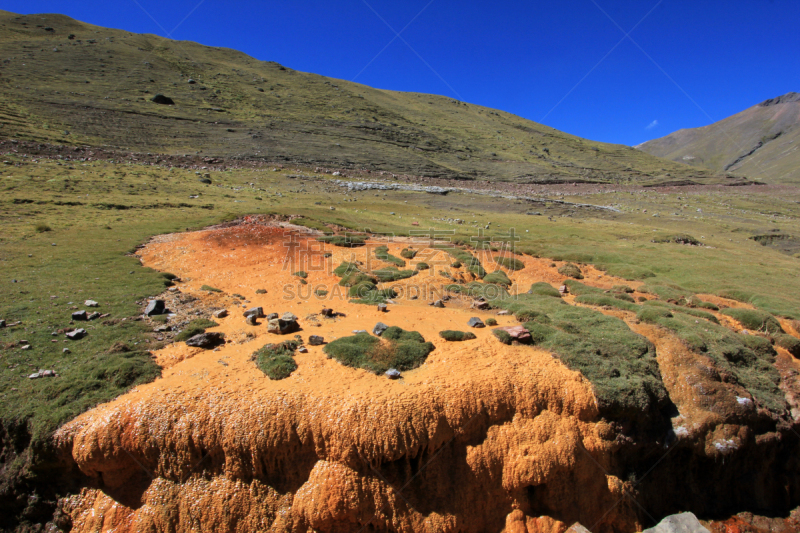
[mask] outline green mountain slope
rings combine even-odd
[[[696,167],[703,167],[719,172],[727,172],[775,183],[800,183],[800,152],[797,145],[800,140],[800,93],[790,93],[768,100],[723,120],[705,127],[680,130],[665,137],[647,142],[637,147],[646,153],[684,163]]]
[[[468,179],[484,178],[530,182],[581,181],[623,183],[735,182],[709,171],[655,158],[631,147],[593,142],[505,113],[440,96],[377,90],[359,84],[291,70],[275,63],[259,61],[236,51],[88,25],[60,15],[18,15],[0,11],[0,58],[3,67],[0,82],[0,136],[62,144],[106,145],[124,149],[177,154],[197,152],[210,155],[382,170],[420,175]],[[150,100],[158,93],[173,99],[175,105],[160,105]]]

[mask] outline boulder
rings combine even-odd
[[[510,314],[508,310],[502,310],[497,313],[499,317],[500,316],[505,316]]]
[[[206,332],[193,336],[186,341],[187,346],[203,348],[204,349],[210,349],[224,342],[224,334],[219,332]]]
[[[377,306],[377,310],[380,312],[387,312],[388,310],[388,308],[386,304],[380,304]]]
[[[308,349],[304,346],[301,346],[297,348],[297,352],[302,353],[308,353]]]
[[[652,528],[644,530],[643,533],[709,533],[709,530],[702,525],[693,513],[688,512],[678,514],[669,516],[665,518],[658,524]]]
[[[327,308],[323,308],[320,314],[324,317],[333,317],[334,315],[334,311],[331,309]]]
[[[101,313],[97,312],[94,312],[87,316],[87,320],[92,321],[90,320],[95,320],[101,317],[102,316]]]
[[[86,311],[84,310],[80,310],[82,311],[77,311],[72,313],[71,318],[72,316],[72,320],[83,321],[84,321],[88,320],[88,316]]]
[[[296,317],[290,313],[286,313],[280,318],[273,318],[268,321],[267,332],[275,334],[287,334],[299,330],[299,326],[296,320]]]
[[[383,332],[387,330],[388,326],[382,322],[378,322],[373,329],[372,333],[377,336],[381,336]]]
[[[224,318],[228,316],[228,312],[226,309],[222,309],[213,312],[212,315],[214,318],[218,318],[219,319]]]
[[[84,304],[87,307],[97,307],[99,306],[98,302],[91,300],[86,300]]]
[[[444,308],[445,306],[442,300],[435,300],[431,305],[436,308]]]
[[[568,287],[565,285],[561,285],[558,290],[560,294],[565,295],[563,294],[568,294]]]
[[[166,309],[164,300],[150,300],[147,305],[144,312],[144,316],[151,316],[164,314]]]
[[[471,308],[482,310],[488,309],[491,305],[487,302],[483,301],[474,301],[471,306]]]
[[[169,97],[166,96],[162,94],[156,94],[152,99],[151,97],[151,101],[157,104],[166,105],[174,105],[174,101]]]
[[[255,316],[255,318],[266,318],[262,307],[254,307],[244,311],[243,315],[246,317]]]
[[[398,379],[402,376],[401,373],[397,370],[393,368],[386,371],[385,374],[389,379]]]
[[[318,346],[324,344],[324,340],[323,336],[311,335],[308,342],[311,346]]]
[[[518,342],[522,344],[529,344],[532,339],[530,333],[522,326],[509,326],[505,327],[495,328],[495,330],[499,330],[504,331],[509,335],[512,341]]]
[[[246,323],[253,326],[258,325],[257,318],[258,318],[256,314],[248,314],[250,315],[246,315]]]
[[[474,317],[470,318],[467,324],[469,327],[478,328],[483,328],[486,326],[485,325],[481,319],[477,317]]]
[[[71,340],[78,340],[84,338],[87,334],[86,330],[81,328],[79,328],[66,333],[66,337]]]
[[[271,313],[266,316],[267,321],[268,320],[271,320],[279,318],[279,315],[276,313]]]
[[[0,328],[5,328],[6,326],[6,321],[4,320],[0,320]]]

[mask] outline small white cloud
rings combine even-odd
[[[649,130],[654,128],[658,126],[659,124],[658,120],[653,120],[651,123],[646,126],[646,129]]]

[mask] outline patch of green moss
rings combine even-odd
[[[510,286],[512,284],[512,280],[501,270],[496,271],[486,275],[483,279],[484,283],[487,283],[499,285],[506,287]]]
[[[290,340],[275,344],[269,344],[263,347],[254,353],[252,357],[255,361],[257,366],[272,380],[279,380],[287,378],[298,367],[293,357],[295,351],[300,345],[299,341]]]
[[[528,292],[529,294],[559,298],[561,297],[560,292],[549,284],[545,282],[537,282],[532,285]]]
[[[612,307],[634,312],[638,311],[640,306],[634,303],[626,301],[617,297],[600,293],[588,293],[576,297],[575,302],[588,305]]]
[[[294,273],[293,274],[293,275],[303,279],[306,279],[308,276],[307,272],[303,271],[298,271]]]
[[[403,267],[407,264],[404,260],[397,257],[388,253],[388,246],[381,246],[375,249],[375,254],[376,258],[380,260],[385,262],[389,262],[399,267]]]
[[[386,267],[386,268],[375,270],[371,273],[381,282],[391,282],[409,278],[415,275],[418,272],[414,270],[400,270],[395,267]]]
[[[415,267],[415,269],[418,271],[427,270],[431,267],[426,263],[424,262],[419,262]]]
[[[504,267],[510,270],[514,271],[521,270],[525,268],[524,262],[518,259],[511,257],[494,257],[494,261]]]
[[[334,235],[318,237],[317,240],[321,242],[340,247],[354,247],[363,246],[368,238],[363,236],[353,235]]]
[[[567,263],[558,269],[558,273],[573,279],[583,279],[583,274],[579,267],[572,263]]]
[[[787,334],[777,334],[773,336],[775,344],[787,350],[792,356],[796,358],[800,358],[800,339]]]
[[[511,311],[517,319],[525,322],[525,328],[531,332],[533,343],[539,345],[558,356],[569,368],[580,371],[593,385],[603,415],[611,418],[624,417],[634,420],[645,420],[668,405],[668,396],[662,382],[655,356],[655,349],[647,339],[631,331],[622,320],[608,316],[589,308],[567,305],[563,300],[550,297],[534,295],[520,295],[516,298],[498,302],[499,306]]]
[[[403,330],[393,325],[385,331],[380,338],[363,333],[334,340],[326,345],[323,349],[328,356],[335,359],[346,366],[365,369],[376,374],[380,374],[391,368],[402,371],[416,368],[422,364],[434,347],[432,343],[428,342],[417,332]]]
[[[177,342],[183,342],[196,335],[204,333],[207,328],[218,326],[217,322],[202,318],[193,320],[187,324],[185,328],[173,339]]]
[[[667,308],[652,306],[643,308],[639,316],[640,320],[652,323],[668,329],[684,342],[689,348],[710,358],[719,369],[723,370],[748,391],[759,404],[775,412],[782,412],[786,406],[784,396],[778,386],[781,377],[774,365],[775,352],[768,339],[754,335],[745,335],[732,332],[723,326],[706,321],[697,322],[694,317],[681,313],[673,313]]]
[[[777,319],[770,314],[763,311],[752,309],[745,309],[729,308],[721,311],[722,314],[733,318],[739,322],[746,328],[750,330],[763,332],[768,334],[781,333],[785,333]]]
[[[467,332],[451,330],[446,330],[439,333],[440,337],[448,341],[455,342],[471,340],[476,338],[475,334],[471,332]]]
[[[217,288],[212,287],[208,285],[202,285],[201,287],[201,291],[202,290],[210,292],[214,292],[219,293],[223,292],[223,291]]]
[[[404,258],[409,260],[413,259],[417,255],[418,251],[412,249],[406,248],[401,251],[400,255]]]
[[[512,338],[510,334],[506,331],[502,329],[493,329],[492,333],[498,340],[504,344],[508,345],[512,344]]]

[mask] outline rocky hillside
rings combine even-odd
[[[630,147],[588,141],[506,113],[440,96],[379,90],[358,84],[293,70],[275,63],[260,61],[236,51],[87,25],[62,15],[18,15],[0,11],[0,56],[3,66],[0,89],[0,137],[70,145],[107,146],[126,150],[175,154],[186,153],[381,170],[419,175],[466,179],[512,180],[524,183],[583,182],[642,183],[728,183],[732,181],[708,171],[658,159]]]
[[[705,167],[717,172],[733,173],[772,183],[800,183],[800,152],[796,149],[800,134],[800,93],[791,92],[781,96],[772,98],[716,123],[700,128],[680,130],[662,138],[649,141],[637,147],[644,152],[699,168]]]

